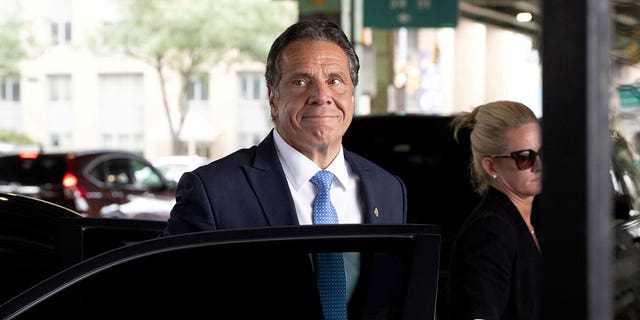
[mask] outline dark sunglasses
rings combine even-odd
[[[530,149],[522,150],[513,152],[509,154],[497,155],[491,155],[490,158],[500,158],[507,157],[511,158],[515,161],[516,165],[519,170],[526,170],[532,168],[535,164],[538,156],[541,156],[541,150],[537,152]]]

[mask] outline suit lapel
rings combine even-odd
[[[257,147],[254,164],[244,166],[248,179],[259,201],[270,226],[299,225],[294,204],[284,172],[277,156],[272,131]],[[350,152],[345,150],[345,159],[352,169],[359,175],[365,213],[363,218],[365,223],[384,223],[384,214],[376,203],[377,199],[381,199],[379,181],[378,177],[368,163],[361,161]]]
[[[294,205],[285,175],[276,153],[272,131],[257,147],[254,163],[244,167],[246,173],[249,181],[259,201],[270,226],[299,225]]]
[[[350,152],[345,150],[344,149],[345,159],[350,166],[360,177],[360,186],[362,194],[364,206],[364,223],[382,223],[383,219],[383,212],[380,212],[378,205],[376,203],[376,199],[381,199],[379,194],[380,190],[377,176],[368,164],[361,161]]]

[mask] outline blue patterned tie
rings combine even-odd
[[[319,293],[325,319],[347,319],[346,294],[346,278],[342,253],[333,252],[316,254],[316,263]],[[313,204],[313,216],[314,224],[338,224],[337,212],[330,200],[330,189],[334,176],[330,171],[322,170],[316,173],[310,180],[317,186],[318,191]]]

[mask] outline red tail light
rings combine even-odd
[[[67,189],[71,191],[76,196],[74,197],[86,198],[86,190],[80,186],[78,184],[78,180],[76,176],[72,173],[70,172],[66,172],[68,173],[65,173],[62,179],[62,185]]]
[[[78,181],[76,176],[69,172],[68,172],[63,176],[62,183],[65,188],[75,189],[77,186]]]
[[[24,151],[19,153],[19,157],[23,159],[36,159],[39,155],[39,153],[35,151]]]

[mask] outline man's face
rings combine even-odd
[[[282,78],[278,86],[280,97],[276,97],[274,90],[269,87],[269,101],[276,128],[285,141],[293,147],[313,160],[317,154],[336,154],[341,144],[342,137],[351,123],[354,111],[353,85],[350,76],[348,58],[342,49],[332,42],[303,40],[292,42],[284,48],[278,61]]]

